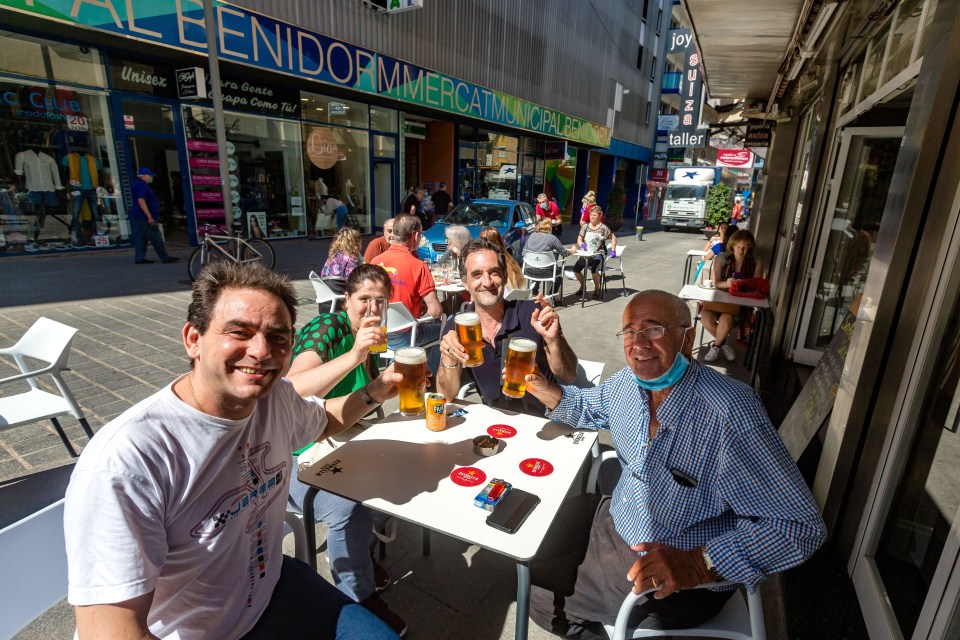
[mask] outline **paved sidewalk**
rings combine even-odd
[[[0,314],[0,346],[10,346],[41,315],[78,328],[66,380],[95,430],[188,369],[180,335],[190,295],[185,263],[190,249],[170,247],[182,260],[174,265],[133,265],[130,251],[3,261],[5,294]],[[515,565],[506,558],[442,536],[433,536],[433,554],[421,556],[419,528],[401,523],[399,540],[389,545],[386,565],[398,583],[384,595],[390,606],[410,622],[410,638],[511,638],[514,625]],[[0,528],[62,497],[73,462],[49,423],[36,423],[0,432]],[[612,280],[605,300],[574,304],[575,282],[566,281],[567,305],[558,310],[565,333],[577,353],[585,359],[605,361],[604,379],[624,366],[622,347],[614,334],[620,329],[620,316],[628,298],[620,296],[620,281]],[[625,247],[626,292],[650,288],[679,291],[686,250],[703,247],[703,235],[650,232],[641,243],[625,232],[617,238]],[[289,241],[277,243],[278,269],[292,276],[301,299],[298,327],[317,313],[307,273],[321,267],[327,252],[327,242]],[[63,602],[22,633],[18,638],[72,638],[73,611]],[[88,442],[77,421],[68,417],[60,421],[78,451]],[[12,362],[0,360],[0,377],[14,373]],[[529,637],[536,639],[552,638],[534,627]],[[321,571],[329,578],[325,555],[320,554]],[[323,525],[318,528],[318,540],[326,539]]]

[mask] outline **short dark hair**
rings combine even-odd
[[[201,335],[206,333],[210,323],[213,311],[223,292],[228,289],[252,289],[274,295],[284,303],[290,315],[292,324],[296,322],[296,315],[298,300],[292,285],[285,275],[278,274],[257,263],[240,264],[229,261],[218,261],[209,264],[202,269],[193,285],[191,302],[188,307],[187,320]]]
[[[422,226],[419,217],[407,214],[396,216],[392,236],[392,242],[406,244],[410,241],[414,234],[422,231]]]
[[[493,251],[497,256],[498,264],[502,275],[506,278],[506,260],[505,255],[501,248],[495,243],[485,238],[481,237],[470,241],[464,245],[460,252],[460,263],[459,270],[462,279],[466,277],[466,265],[467,259],[471,253],[482,251]]]
[[[389,275],[382,266],[370,264],[362,264],[353,269],[347,278],[345,290],[350,295],[354,295],[361,286],[364,281],[372,281],[381,284],[386,290],[388,297],[390,296],[392,289],[392,284]]]

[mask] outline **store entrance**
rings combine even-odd
[[[395,184],[395,165],[394,161],[375,160],[374,165],[373,179],[374,191],[375,213],[374,227],[382,228],[387,219],[394,216],[399,205],[393,200],[397,190]]]

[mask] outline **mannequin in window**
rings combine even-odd
[[[345,188],[346,202],[350,208],[355,208],[358,206],[356,201],[357,199],[357,190],[351,179],[347,177],[345,184]]]
[[[98,212],[97,201],[97,189],[100,185],[99,174],[102,167],[99,161],[89,153],[85,145],[78,145],[75,149],[63,157],[61,164],[68,170],[69,194],[72,212],[71,233],[71,242],[76,245],[84,245],[88,240],[82,232],[80,222],[80,214],[83,202],[87,201],[90,212],[93,234],[97,231]]]
[[[315,194],[317,198],[321,198],[328,195],[328,188],[321,176],[315,182]]]
[[[37,142],[27,149],[16,154],[15,159],[15,173],[22,178],[23,184],[28,191],[28,199],[34,206],[35,214],[46,216],[46,208],[56,207],[57,197],[56,191],[64,189],[61,183],[59,169],[54,159],[46,153],[41,143]]]

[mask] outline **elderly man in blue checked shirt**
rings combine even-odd
[[[635,295],[625,309],[619,334],[628,366],[594,389],[558,386],[533,373],[526,388],[548,408],[550,418],[581,428],[610,429],[622,471],[612,495],[590,501],[589,496],[568,500],[532,566],[534,585],[530,617],[541,627],[567,638],[607,638],[598,624],[612,624],[629,585],[636,591],[659,588],[653,599],[644,599],[634,611],[634,624],[643,627],[676,628],[697,625],[717,614],[733,591],[688,590],[700,584],[727,580],[742,583],[752,592],[769,575],[799,565],[821,545],[827,532],[815,501],[752,388],[690,360],[694,333],[687,303],[667,292],[651,290]]]

